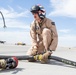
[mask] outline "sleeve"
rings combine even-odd
[[[51,19],[49,22],[48,20],[48,28],[51,30],[52,34],[52,39],[49,49],[52,50],[56,50],[56,49],[58,42],[58,36],[56,27],[55,22],[54,23]]]
[[[56,50],[56,49],[58,42],[58,36],[56,26],[54,22],[51,22],[52,26],[51,25],[52,37],[52,41],[50,46],[50,50]]]
[[[32,41],[32,46],[38,46],[37,41],[37,37],[35,29],[35,25],[33,24],[31,24],[30,27],[30,33]]]

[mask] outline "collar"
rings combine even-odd
[[[43,24],[42,25],[46,22],[47,18],[43,18],[45,19],[41,20],[41,23],[38,23],[35,19],[35,23],[39,24]]]

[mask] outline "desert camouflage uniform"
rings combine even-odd
[[[38,23],[38,22],[34,20],[31,24],[30,29],[31,27],[30,32],[30,33],[32,40],[32,46],[30,50],[28,50],[27,54],[30,55],[31,55],[31,51],[32,51],[34,46],[37,46],[38,47],[37,51],[39,52],[37,53],[40,53],[46,50],[46,51],[49,50],[54,50],[55,52],[58,42],[58,36],[55,24],[53,21],[47,18],[43,18],[45,19],[40,23]]]

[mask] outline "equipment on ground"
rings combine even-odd
[[[69,65],[76,66],[76,62],[71,60],[66,59],[56,56],[49,56],[48,59],[52,59],[58,61]],[[40,55],[32,56],[25,55],[23,56],[14,56],[19,60],[26,60],[33,59],[40,60],[41,54]],[[13,57],[13,56],[0,55],[0,59],[5,59]]]
[[[0,41],[0,43],[4,44],[6,41]]]
[[[18,65],[18,61],[17,57],[11,57],[7,58],[5,59],[6,58],[0,59],[0,68],[1,70],[8,69],[13,69],[17,67]],[[6,55],[6,57],[7,57],[7,56]]]

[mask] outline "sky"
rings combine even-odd
[[[23,42],[30,45],[31,44],[30,29],[30,24],[33,20],[34,19],[32,13],[31,15],[30,9],[33,5],[40,4],[43,6],[44,6],[44,7],[46,11],[46,17],[54,21],[55,22],[58,34],[58,46],[61,46],[66,47],[64,46],[72,47],[76,47],[76,7],[75,9],[76,5],[76,0],[0,0],[0,10],[2,13],[5,19],[5,23],[7,27],[5,28],[3,28],[3,22],[1,14],[0,17],[0,40],[7,41],[5,42],[12,43]]]

